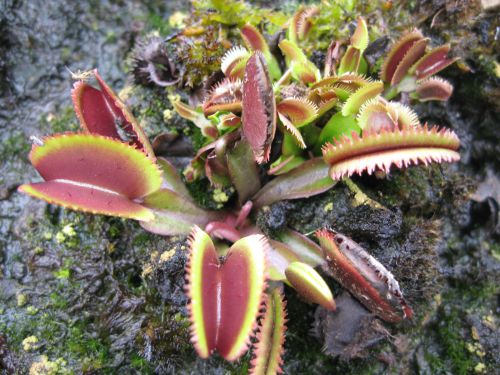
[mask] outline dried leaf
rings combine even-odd
[[[330,229],[322,229],[315,232],[334,277],[343,287],[347,289],[364,305],[372,312],[388,322],[396,323],[407,317],[411,319],[413,312],[404,299],[398,283],[387,269],[359,245],[347,237]]]

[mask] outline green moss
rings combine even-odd
[[[0,142],[0,155],[3,161],[4,162],[12,160],[20,156],[25,158],[28,153],[30,148],[30,145],[24,134],[20,131],[15,131],[11,136],[5,139]]]
[[[153,30],[161,36],[165,37],[169,35],[173,31],[169,23],[165,21],[164,17],[156,12],[152,12],[143,17],[144,24],[149,32]]]
[[[48,132],[53,133],[59,133],[69,131],[77,131],[79,128],[79,124],[77,120],[72,106],[67,106],[60,110],[56,114],[50,113],[43,116],[40,121],[41,129]]]
[[[221,24],[231,26],[236,26],[241,27],[247,22],[255,25],[265,21],[275,26],[282,26],[288,19],[285,13],[253,5],[249,2],[234,0],[224,1],[218,0],[204,1],[195,0],[193,4],[195,11],[202,15],[202,20],[204,24]],[[269,31],[275,31],[273,28]],[[208,12],[209,8],[212,12]]]
[[[137,353],[133,353],[131,357],[131,367],[137,371],[142,374],[153,374],[154,372],[154,368],[147,360],[143,358]]]
[[[453,369],[453,373],[459,375],[465,375],[471,373],[476,363],[471,353],[467,349],[466,342],[460,334],[462,328],[462,324],[456,309],[453,309],[449,315],[437,326],[437,338],[443,349],[443,358],[446,358],[447,366]]]
[[[430,368],[433,374],[444,372],[446,369],[444,360],[434,353],[426,352],[424,356],[425,359],[429,365]]]
[[[204,146],[206,142],[206,138],[202,135],[201,130],[193,125],[192,125],[189,130],[188,134],[186,135],[189,135],[195,149],[196,150],[197,150]]]
[[[91,322],[83,320],[75,323],[75,325],[70,328],[68,337],[65,344],[68,352],[77,358],[82,358],[87,371],[101,369],[106,365],[109,358],[109,344],[99,338],[88,337],[87,326]]]
[[[52,307],[56,309],[64,309],[68,306],[68,302],[66,298],[65,298],[58,292],[52,292],[49,296],[51,304]]]
[[[500,290],[500,286],[496,283],[492,282],[486,282],[488,283],[481,284],[469,285],[468,292],[467,294],[470,296],[470,301],[467,302],[473,307],[479,307],[484,306],[484,302],[491,299],[498,294]]]
[[[54,272],[54,274],[57,278],[62,279],[67,279],[69,278],[71,274],[71,270],[68,268],[62,268]]]

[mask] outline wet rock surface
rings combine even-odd
[[[162,24],[177,4],[154,0],[117,2],[4,1],[0,6],[0,149],[2,160],[0,167],[0,370],[5,373],[27,373],[30,368],[55,368],[61,373],[72,370],[77,373],[200,373],[213,374],[245,372],[249,354],[238,364],[227,364],[214,357],[206,362],[197,358],[190,344],[184,292],[185,238],[168,239],[148,234],[133,222],[74,213],[20,195],[15,189],[23,182],[38,179],[28,160],[29,137],[77,129],[69,95],[72,83],[69,72],[96,67],[113,88],[123,86],[127,59],[137,37]],[[394,273],[416,315],[412,321],[397,326],[381,323],[330,279],[341,313],[333,316],[304,303],[292,290],[286,288],[289,316],[285,373],[414,373],[492,373],[499,365],[498,302],[500,266],[498,216],[499,81],[490,64],[499,47],[496,37],[498,22],[491,14],[477,16],[477,9],[462,7],[461,2],[425,1],[416,6],[415,19],[436,42],[450,41],[471,70],[453,67],[447,75],[456,87],[450,103],[417,106],[422,119],[454,128],[462,140],[462,162],[455,166],[410,169],[393,173],[385,179],[362,177],[354,180],[370,198],[384,206],[385,210],[355,201],[353,193],[343,184],[313,199],[276,203],[258,214],[258,224],[271,235],[287,225],[308,234],[327,224],[355,239]],[[154,88],[135,88],[129,98],[136,111],[147,118],[151,137],[164,131],[165,101]],[[186,125],[174,117],[171,128],[182,131]],[[134,102],[134,96],[151,97],[148,101]],[[30,347],[25,340],[34,336],[37,344]]]

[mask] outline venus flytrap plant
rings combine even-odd
[[[33,146],[29,159],[45,181],[20,186],[19,190],[51,203],[82,211],[136,219],[145,230],[162,235],[189,235],[189,263],[186,273],[192,340],[198,354],[204,359],[216,352],[229,361],[236,361],[254,341],[253,374],[280,373],[285,336],[286,306],[282,290],[285,283],[295,289],[304,300],[335,312],[336,306],[333,294],[318,270],[323,270],[353,294],[371,312],[387,322],[396,323],[412,316],[412,311],[404,299],[398,283],[387,269],[352,240],[330,229],[316,231],[320,246],[305,235],[288,228],[278,233],[274,239],[265,236],[254,220],[257,211],[282,200],[307,198],[328,191],[340,180],[351,175],[381,171],[388,173],[393,166],[401,168],[414,164],[459,160],[459,140],[452,131],[421,125],[417,115],[407,106],[390,100],[402,93],[417,101],[446,100],[452,92],[452,85],[432,75],[455,61],[446,57],[450,47],[443,46],[427,52],[427,41],[417,29],[407,34],[392,48],[383,65],[379,80],[373,79],[363,54],[369,43],[368,26],[361,16],[345,53],[341,56],[339,43],[331,43],[323,74],[299,46],[305,43],[319,9],[315,7],[300,8],[287,26],[289,36],[278,43],[282,56],[273,55],[262,33],[249,23],[242,27],[241,36],[247,48],[233,46],[222,59],[221,70],[225,77],[209,90],[202,105],[195,108],[176,99],[171,103],[178,114],[200,128],[205,141],[183,173],[186,181],[205,177],[216,187],[234,187],[237,195],[233,205],[218,211],[205,210],[198,206],[190,195],[179,173],[167,159],[157,158],[139,123],[95,70],[92,74],[100,87],[95,88],[85,81],[77,81],[71,95],[83,132],[50,136]],[[348,179],[349,189],[358,188]]]
[[[450,83],[441,78],[432,76],[455,62],[459,58],[448,58],[447,56],[450,49],[450,45],[441,45],[427,52],[428,39],[424,37],[418,29],[414,29],[401,37],[394,45],[391,49],[382,66],[380,74],[381,79],[386,83],[387,89],[386,97],[391,99],[402,92],[411,93],[412,97],[421,101],[437,100],[445,101],[452,95],[452,87]]]

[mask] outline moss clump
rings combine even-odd
[[[49,358],[45,355],[41,355],[38,361],[33,362],[29,370],[29,375],[68,375],[74,373],[66,367],[67,365],[66,361],[62,358],[59,358],[54,361],[49,360]]]
[[[51,133],[60,133],[70,131],[77,131],[80,127],[77,120],[72,106],[68,106],[63,108],[55,113],[50,113],[42,117],[40,121],[41,129],[46,132]]]
[[[446,368],[452,368],[454,373],[458,375],[464,375],[468,374],[473,370],[475,363],[474,358],[471,353],[467,350],[467,343],[461,335],[462,325],[456,308],[450,311],[441,315],[444,319],[438,324],[436,333],[438,341],[442,346],[443,354],[442,358],[447,358],[444,362],[446,364]],[[445,369],[441,368],[436,370],[441,371]]]
[[[27,352],[36,350],[39,346],[40,344],[38,339],[36,336],[32,335],[25,338],[22,342],[22,344],[23,350]]]
[[[11,161],[19,157],[24,157],[29,153],[30,145],[25,135],[21,132],[16,131],[8,137],[0,142],[0,155],[4,163],[8,161]]]

